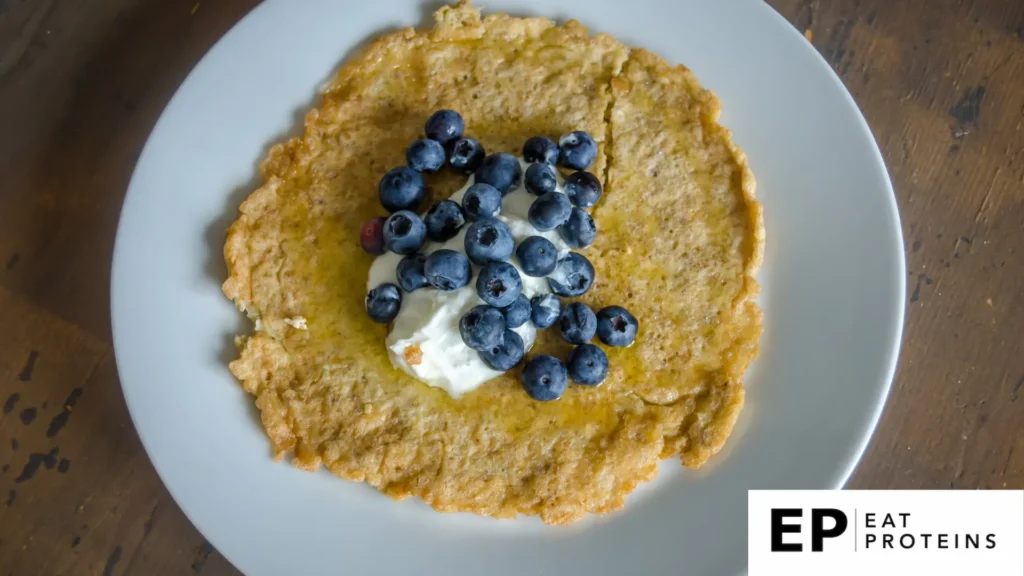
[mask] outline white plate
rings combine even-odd
[[[253,404],[227,371],[225,363],[236,355],[230,336],[248,327],[218,288],[225,274],[221,254],[225,229],[245,195],[255,187],[256,165],[271,144],[292,132],[315,100],[315,90],[349,53],[373,35],[395,26],[417,24],[434,9],[412,1],[268,0],[241,21],[201,61],[175,95],[150,136],[130,184],[118,229],[112,284],[112,319],[117,362],[131,416],[158,473],[189,518],[231,562],[248,574],[566,574],[736,574],[746,565],[746,491],[751,488],[828,488],[841,486],[859,459],[879,415],[895,367],[904,310],[904,257],[897,209],[882,158],[855,103],[818,53],[783,19],[759,0],[706,1],[514,0],[484,3],[484,10],[580,19],[585,25],[689,66],[723,101],[723,120],[748,154],[765,208],[767,247],[762,275],[765,328],[762,353],[747,377],[747,406],[725,451],[699,472],[684,472],[676,460],[663,462],[660,478],[631,495],[623,512],[589,519],[567,528],[548,528],[535,519],[501,521],[464,514],[440,515],[416,500],[394,503],[365,485],[342,481],[325,472],[310,474],[273,462]]]

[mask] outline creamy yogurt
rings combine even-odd
[[[393,322],[385,342],[393,365],[428,385],[444,389],[453,397],[457,397],[502,374],[485,363],[476,351],[465,345],[459,331],[459,320],[471,308],[484,303],[476,293],[475,282],[479,267],[474,264],[472,278],[465,287],[452,291],[443,291],[428,287],[403,294],[401,310]],[[555,230],[543,232],[537,230],[529,223],[527,215],[530,206],[537,197],[526,191],[524,183],[527,163],[520,159],[523,175],[519,187],[503,197],[501,211],[497,218],[508,226],[517,244],[529,236],[541,236],[552,242],[558,250],[560,259],[570,252],[570,248]],[[369,270],[367,292],[385,282],[398,285],[396,268],[403,256],[389,252],[376,258]],[[522,279],[522,294],[528,298],[551,292],[546,279],[524,275],[514,255],[508,260],[519,272]],[[467,222],[456,236],[445,242],[426,241],[422,250],[425,255],[439,249],[449,249],[465,254],[464,238],[471,223]],[[536,327],[529,321],[514,330],[522,339],[525,351],[529,351],[536,340]],[[471,176],[465,186],[451,195],[450,199],[461,205],[463,196],[475,180]],[[558,174],[557,192],[563,192],[564,183]]]

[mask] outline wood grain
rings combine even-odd
[[[234,568],[192,527],[160,484],[135,434],[122,399],[112,355],[108,304],[110,259],[118,213],[131,170],[160,111],[200,56],[255,4],[256,0],[142,2],[130,0],[0,0],[0,319],[0,574],[235,574]],[[907,248],[908,308],[900,367],[885,413],[869,449],[849,485],[858,488],[1024,488],[1024,266],[1024,31],[1024,4],[1016,0],[963,1],[949,0],[769,0],[809,39],[845,82],[866,116],[887,162],[898,196]]]

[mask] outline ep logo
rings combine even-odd
[[[1024,491],[999,490],[941,491],[875,491],[751,490],[748,494],[748,576],[874,576],[904,574],[939,576],[971,574],[1024,576]]]
[[[787,534],[802,535],[805,517],[804,510],[800,508],[771,508],[771,552],[804,552],[804,545],[800,536],[787,536]],[[810,537],[810,550],[814,552],[822,552],[824,548],[824,542],[826,538],[836,538],[845,532],[849,524],[847,516],[843,511],[832,508],[812,508],[809,515],[810,523],[809,531]]]

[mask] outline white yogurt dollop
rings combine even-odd
[[[455,291],[443,291],[428,287],[403,294],[401,309],[385,341],[393,365],[429,385],[444,389],[455,398],[502,374],[485,363],[477,352],[464,344],[459,331],[459,319],[473,307],[484,303],[475,292],[475,280],[480,266],[473,265],[473,275],[468,285]],[[507,224],[517,245],[529,236],[540,235],[552,242],[559,251],[559,260],[569,253],[570,248],[556,231],[540,232],[530,224],[527,217],[529,207],[537,197],[527,192],[524,185],[527,163],[520,160],[523,175],[519,187],[503,197],[501,211],[497,218]],[[376,258],[369,270],[367,291],[385,283],[398,285],[396,269],[403,256],[390,252]],[[514,255],[508,260],[519,272],[522,279],[522,294],[528,298],[551,292],[546,279],[528,276],[522,271]],[[439,249],[449,249],[465,254],[464,239],[471,222],[467,222],[455,237],[443,243],[427,241],[422,250],[425,255]],[[536,340],[536,327],[529,321],[514,330],[522,339],[526,351],[530,350]],[[475,180],[471,176],[466,185],[449,198],[461,205],[463,196]],[[558,176],[557,192],[563,192],[563,180]]]

